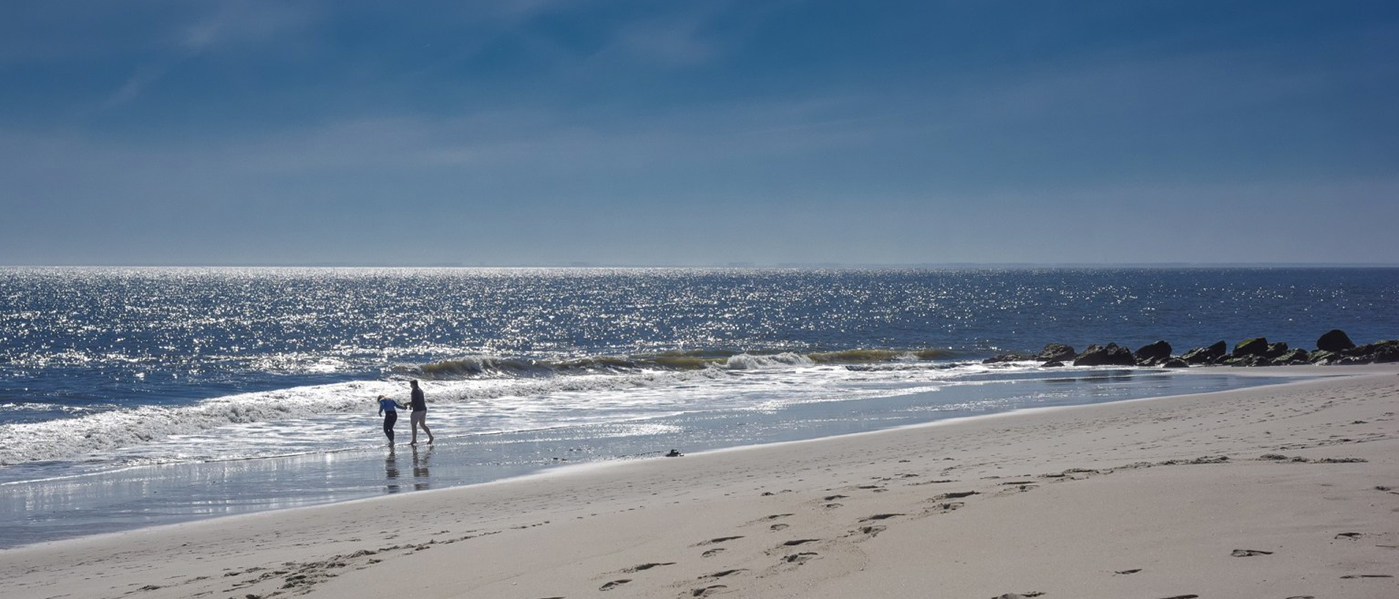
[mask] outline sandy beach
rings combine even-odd
[[[531,599],[597,597],[964,597],[1125,598],[1244,597],[1399,598],[1399,366],[1257,368],[1258,374],[1314,374],[1325,378],[1219,393],[1020,412],[828,439],[564,469],[497,483],[159,527],[0,551],[0,594],[7,598],[93,597],[263,599],[275,597],[490,597]]]

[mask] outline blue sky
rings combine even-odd
[[[736,1],[516,0],[465,2],[74,0],[9,3],[0,32],[0,264],[621,264],[625,265],[1220,262],[1397,263],[1399,248],[1399,5],[1389,2]]]

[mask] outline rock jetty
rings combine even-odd
[[[1310,364],[1327,365],[1345,365],[1399,362],[1399,339],[1384,340],[1360,345],[1355,344],[1344,331],[1337,329],[1326,332],[1316,342],[1314,350],[1290,347],[1286,342],[1270,342],[1264,337],[1248,338],[1235,343],[1231,351],[1227,342],[1222,340],[1208,346],[1193,348],[1179,355],[1174,355],[1171,344],[1163,340],[1143,346],[1134,352],[1126,347],[1113,343],[1091,345],[1081,353],[1075,353],[1074,347],[1061,343],[1048,343],[1038,354],[1008,353],[985,359],[984,363],[1023,361],[1039,361],[1046,367],[1059,367],[1071,362],[1074,366],[1144,366],[1170,368],[1213,365],[1248,367]]]

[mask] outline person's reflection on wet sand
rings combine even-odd
[[[396,455],[394,448],[390,446],[388,454],[385,460],[385,467],[386,487],[388,492],[394,493],[400,490],[397,480],[399,476],[399,472]]]
[[[414,490],[425,490],[430,488],[429,475],[429,462],[433,449],[433,445],[429,445],[420,453],[419,446],[412,446],[412,454],[414,485]]]

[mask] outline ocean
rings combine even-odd
[[[759,269],[2,268],[0,272],[0,547],[218,516],[486,482],[565,465],[823,437],[1019,409],[1211,391],[1278,382],[1280,377],[1238,377],[1233,369],[1043,368],[1034,363],[982,364],[982,358],[1009,351],[1035,352],[1047,342],[1141,346],[1164,338],[1177,350],[1259,336],[1310,350],[1321,333],[1340,327],[1358,343],[1399,337],[1399,268]],[[399,446],[387,448],[374,398],[383,393],[407,402],[409,378],[423,381],[436,443],[408,446],[408,415],[398,424]]]

